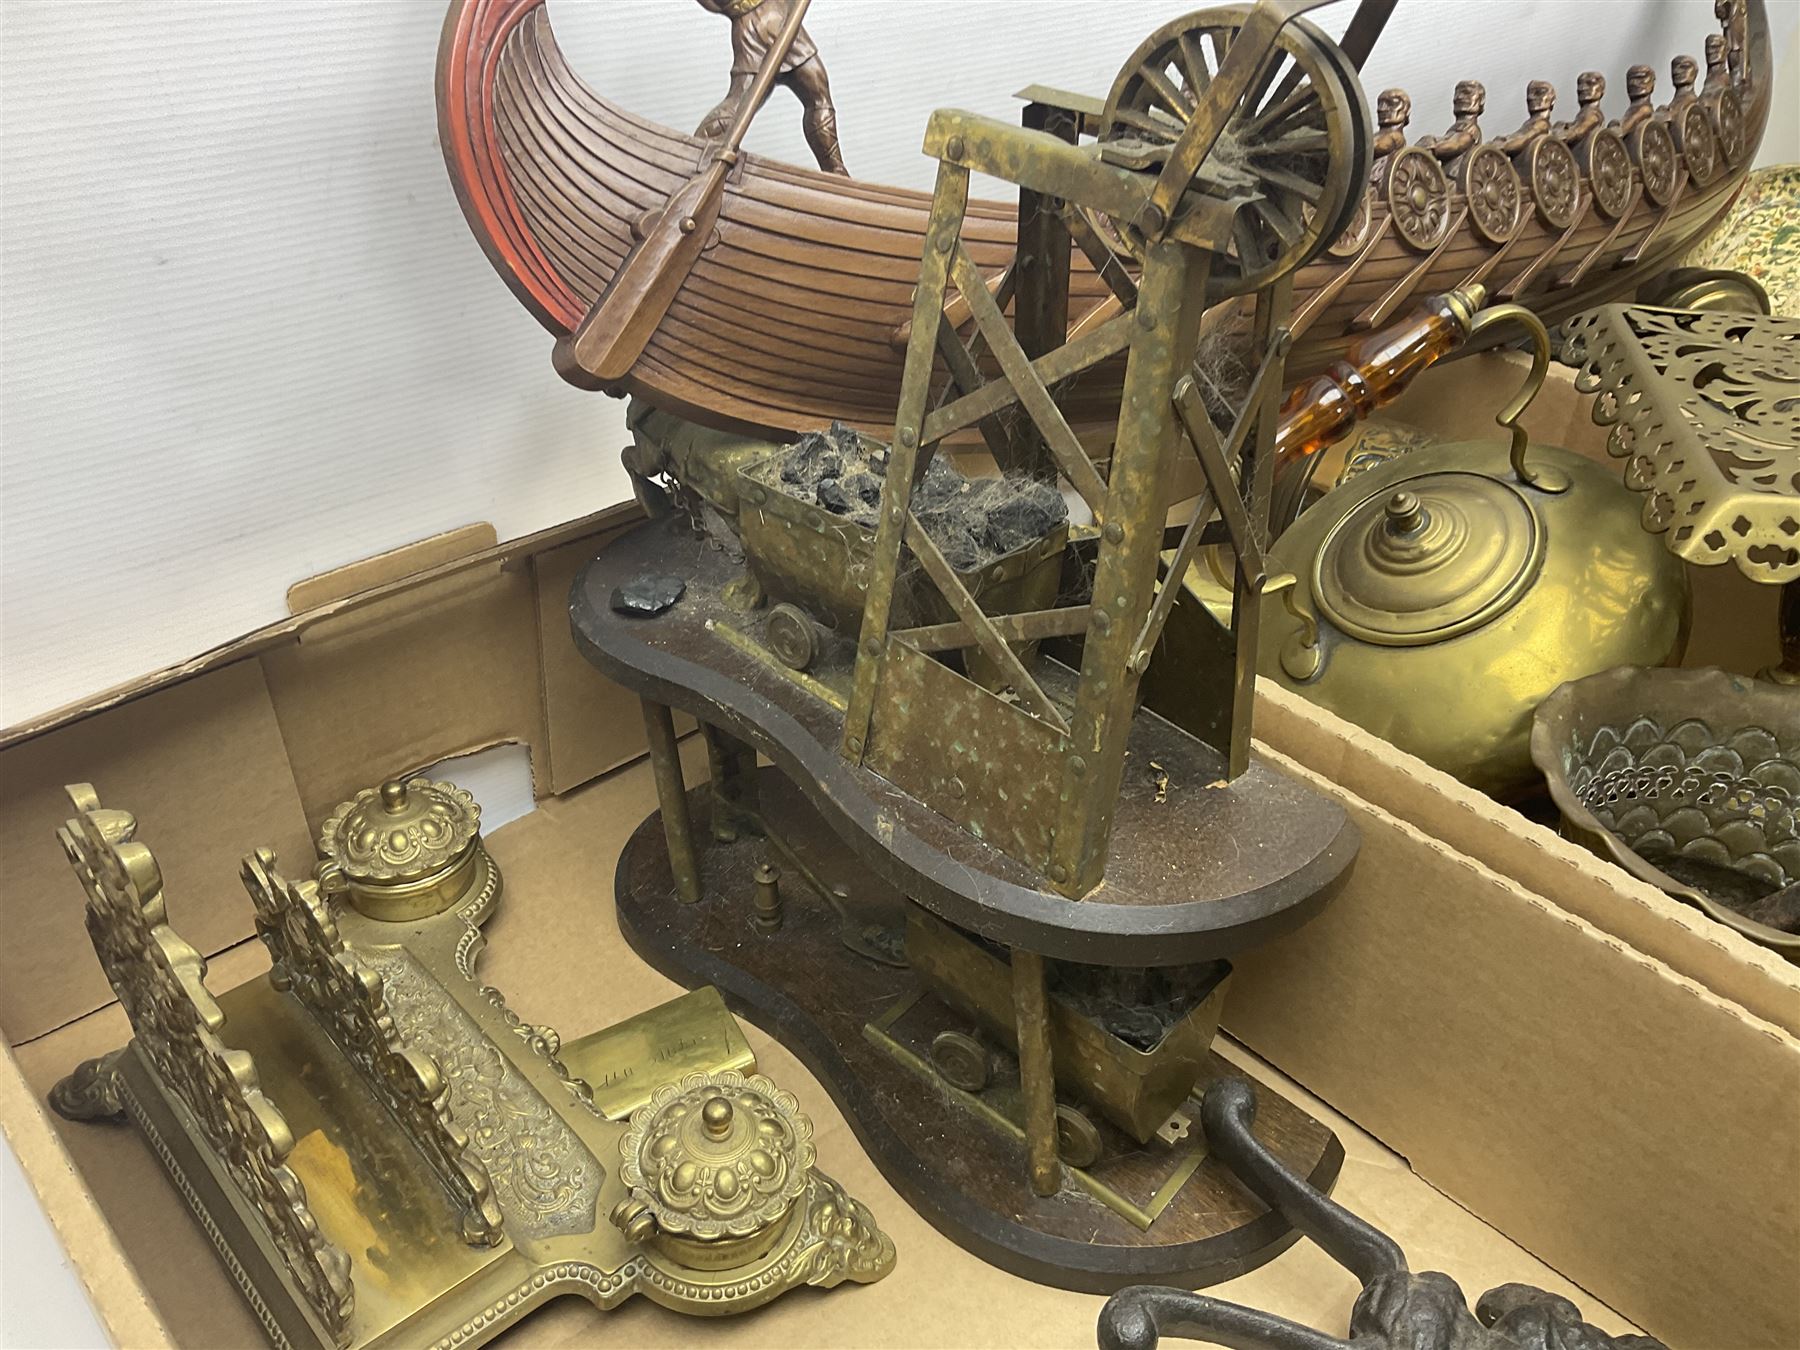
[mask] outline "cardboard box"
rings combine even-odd
[[[1406,1246],[1416,1268],[1446,1269],[1470,1295],[1507,1280],[1529,1281],[1571,1295],[1604,1328],[1639,1326],[1677,1346],[1800,1345],[1800,979],[1793,968],[1587,853],[1299,700],[1264,686],[1257,728],[1266,753],[1346,803],[1363,830],[1364,852],[1344,892],[1313,925],[1242,962],[1225,1018],[1252,1073],[1293,1089],[1343,1135],[1349,1157],[1336,1193]],[[355,788],[468,751],[510,742],[528,748],[539,809],[490,835],[509,882],[482,970],[523,1015],[577,1037],[675,992],[633,957],[617,935],[607,889],[619,846],[653,804],[633,700],[585,666],[568,638],[564,604],[570,577],[636,513],[622,508],[502,546],[477,527],[314,580],[295,594],[303,612],[189,663],[0,735],[0,915],[11,940],[0,948],[0,1119],[112,1334],[123,1346],[255,1344],[255,1323],[143,1143],[131,1131],[61,1122],[41,1104],[58,1076],[128,1036],[82,929],[79,892],[53,842],[64,781],[94,781],[107,802],[133,809],[164,867],[172,923],[211,957],[215,991],[265,968],[235,873],[242,853],[267,842],[298,867],[323,816]],[[761,1066],[799,1094],[818,1127],[821,1163],[870,1205],[900,1246],[899,1270],[871,1288],[789,1296],[762,1313],[704,1327],[719,1345],[1091,1345],[1099,1299],[1036,1287],[986,1266],[931,1231],[881,1180],[818,1083],[781,1047],[752,1032]],[[1344,1328],[1355,1282],[1308,1244],[1218,1291],[1336,1332]],[[572,1300],[542,1311],[510,1335],[515,1343],[694,1344],[699,1327],[640,1302],[603,1316]]]

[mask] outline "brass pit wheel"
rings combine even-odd
[[[1188,189],[1241,199],[1228,252],[1214,261],[1207,289],[1214,300],[1255,291],[1317,257],[1353,224],[1368,176],[1372,136],[1368,106],[1353,68],[1334,43],[1310,22],[1296,17],[1282,28],[1269,59],[1234,109]],[[1099,139],[1108,156],[1142,170],[1161,167],[1194,118],[1251,12],[1242,5],[1205,10],[1174,21],[1152,33],[1125,64],[1112,88],[1100,120]],[[1129,221],[1111,220],[1106,233],[1136,257],[1142,245]]]

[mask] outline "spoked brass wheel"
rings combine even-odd
[[[1242,198],[1228,252],[1214,261],[1208,291],[1214,299],[1256,291],[1316,257],[1352,225],[1369,174],[1371,134],[1368,108],[1355,72],[1334,42],[1303,18],[1285,24],[1271,53],[1243,99],[1225,113],[1225,126],[1188,185],[1189,191]],[[1144,169],[1161,168],[1193,120],[1251,12],[1249,6],[1228,6],[1187,15],[1154,32],[1131,57],[1114,83],[1101,118],[1099,139],[1111,158]],[[1114,220],[1108,233],[1133,255],[1142,249],[1129,222]]]

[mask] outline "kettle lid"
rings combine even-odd
[[[1541,570],[1546,544],[1544,527],[1533,507],[1509,481],[1467,470],[1427,473],[1374,491],[1344,513],[1323,540],[1313,568],[1313,597],[1323,617],[1350,636],[1386,647],[1434,644],[1485,625],[1506,612],[1527,592]]]

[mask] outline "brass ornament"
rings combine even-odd
[[[331,869],[325,880],[328,888],[342,887],[355,907],[373,918],[396,921],[426,917],[458,905],[475,887],[497,886],[497,876],[479,840],[480,808],[468,791],[448,782],[390,780],[339,805],[322,827],[317,847]]]
[[[1514,306],[1495,306],[1473,316],[1471,332],[1522,321],[1534,340],[1534,363],[1527,382],[1495,418],[1512,439],[1424,448],[1356,475],[1308,510],[1277,540],[1269,565],[1304,579],[1282,593],[1286,615],[1264,608],[1259,670],[1473,786],[1505,796],[1524,790],[1532,780],[1528,733],[1535,708],[1560,682],[1622,664],[1659,664],[1678,654],[1688,628],[1686,571],[1638,529],[1631,503],[1602,466],[1565,449],[1528,443],[1519,420],[1542,378],[1549,342],[1540,322]]]
[[[1800,883],[1800,697],[1790,690],[1716,670],[1618,669],[1566,684],[1545,701],[1533,722],[1532,755],[1563,815],[1565,834],[1765,946],[1800,960],[1800,905],[1777,894]]]
[[[1689,622],[1687,572],[1639,528],[1629,499],[1605,468],[1571,451],[1533,444],[1532,464],[1561,474],[1568,489],[1550,493],[1521,484],[1513,475],[1510,446],[1491,441],[1424,448],[1357,476],[1313,505],[1276,543],[1270,564],[1299,572],[1303,580],[1292,601],[1302,620],[1264,607],[1260,672],[1446,772],[1488,792],[1512,796],[1535,781],[1529,754],[1530,724],[1537,705],[1562,681],[1623,664],[1658,665],[1678,654]],[[1415,570],[1408,585],[1351,549],[1382,547],[1399,496],[1439,497],[1438,518],[1459,518],[1468,542],[1419,555],[1440,562],[1442,577]],[[1322,578],[1311,565],[1329,533],[1340,541]],[[1372,606],[1384,595],[1395,597],[1402,610],[1378,616]],[[1494,575],[1482,575],[1473,563],[1492,557]],[[1507,530],[1500,538],[1475,536],[1476,529]],[[1347,590],[1346,575],[1365,589]]]
[[[1625,483],[1643,494],[1643,528],[1663,536],[1670,551],[1688,563],[1705,566],[1733,562],[1752,580],[1782,584],[1800,579],[1800,411],[1793,393],[1800,384],[1800,319],[1613,305],[1578,316],[1566,326],[1579,389],[1596,395],[1592,417],[1609,428],[1608,450],[1625,461]]]
[[[1356,207],[1345,230],[1328,246],[1327,251],[1332,257],[1345,258],[1353,256],[1365,246],[1372,227],[1373,215],[1373,188],[1360,196]]]
[[[1449,183],[1437,158],[1418,146],[1409,146],[1395,154],[1389,162],[1385,186],[1388,207],[1396,232],[1411,247],[1421,252],[1428,252],[1440,243],[1449,229]]]
[[[1679,182],[1680,165],[1676,146],[1666,121],[1653,118],[1639,127],[1628,141],[1628,146],[1638,166],[1646,197],[1657,207],[1665,206],[1672,200]]]
[[[1693,185],[1702,189],[1711,183],[1720,171],[1719,148],[1712,124],[1704,108],[1696,103],[1683,107],[1671,120],[1671,128],[1676,147],[1680,151]]]
[[[1471,220],[1478,232],[1491,243],[1505,243],[1517,228],[1521,212],[1522,185],[1508,155],[1493,143],[1486,143],[1473,150],[1463,163],[1461,176]]]
[[[1631,158],[1623,138],[1611,128],[1599,128],[1584,143],[1585,167],[1595,203],[1606,216],[1618,220],[1634,203]]]
[[[1534,142],[1526,152],[1527,166],[1526,175],[1538,213],[1545,223],[1557,231],[1567,228],[1574,219],[1581,202],[1582,178],[1574,153],[1567,144],[1555,137],[1545,137]]]
[[[1724,268],[1683,267],[1666,275],[1666,286],[1640,297],[1641,302],[1658,308],[1711,311],[1740,314],[1770,314],[1772,307],[1770,297],[1758,280],[1747,272]]]
[[[1700,100],[1709,113],[1717,138],[1720,152],[1727,166],[1734,169],[1743,164],[1749,151],[1749,144],[1743,102],[1736,89],[1726,88]]]

